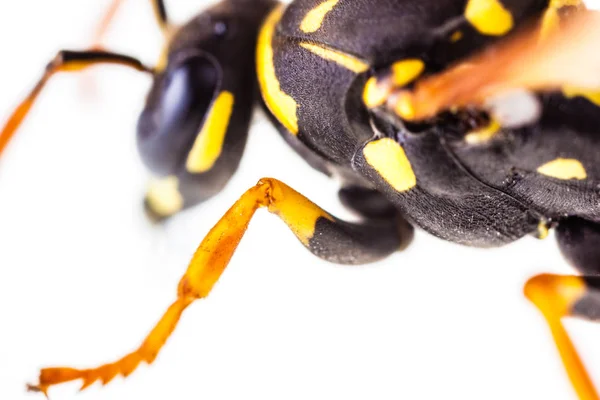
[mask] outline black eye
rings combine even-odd
[[[154,86],[148,98],[146,106],[141,115],[138,122],[137,137],[138,147],[143,161],[152,172],[159,175],[168,175],[174,173],[182,164],[198,133],[203,120],[218,90],[220,79],[220,69],[210,57],[202,55],[190,58],[170,69],[155,81]]]

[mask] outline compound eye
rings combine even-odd
[[[146,105],[138,121],[137,134],[138,149],[145,165],[155,174],[161,176],[171,175],[177,171],[185,161],[187,155],[202,125],[204,119],[219,89],[221,78],[221,70],[216,60],[206,54],[199,54],[185,59],[170,66],[164,74],[156,78],[147,100]]]

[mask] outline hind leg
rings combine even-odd
[[[581,400],[595,400],[600,398],[579,357],[575,348],[561,322],[561,318],[568,317],[582,318],[594,322],[600,322],[600,224],[574,217],[570,217],[560,222],[556,231],[557,240],[562,253],[572,266],[585,276],[564,276],[544,274],[534,277],[526,284],[525,291],[526,296],[537,306],[544,316],[549,326],[562,359],[567,373],[576,392]]]

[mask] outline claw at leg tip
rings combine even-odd
[[[26,384],[26,389],[28,392],[41,393],[49,400],[49,397],[47,391],[48,391],[48,387],[40,384],[34,385],[30,384]]]

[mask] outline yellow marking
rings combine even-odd
[[[549,7],[544,14],[540,31],[540,40],[543,41],[547,39],[547,38],[558,30],[560,26],[560,17],[557,9],[553,7]]]
[[[453,43],[455,43],[461,40],[464,36],[464,35],[462,31],[456,31],[451,35],[450,40]]]
[[[257,72],[262,95],[266,104],[270,111],[288,131],[295,135],[299,133],[297,111],[298,106],[295,100],[290,96],[281,90],[281,86],[276,74],[274,63],[274,54],[272,46],[272,40],[275,31],[275,27],[282,16],[285,9],[285,5],[279,5],[270,13],[261,29],[258,41],[257,50]]]
[[[561,180],[570,180],[574,179],[579,180],[583,180],[587,178],[587,173],[581,162],[575,159],[570,159],[558,158],[543,165],[537,169],[538,173]]]
[[[544,40],[548,38],[551,34],[555,33],[560,27],[560,19],[559,10],[564,7],[571,6],[579,7],[584,4],[582,0],[551,0],[549,5],[544,15],[540,32],[540,40]]]
[[[550,233],[550,229],[548,223],[544,221],[540,221],[539,225],[538,223],[537,231],[536,235],[538,239],[542,240],[546,239],[549,235]]]
[[[335,6],[339,3],[339,0],[329,0],[322,3],[307,13],[307,14],[301,23],[300,28],[304,33],[311,33],[315,32],[319,30],[324,20],[328,13],[332,11]]]
[[[415,174],[403,148],[395,141],[389,138],[386,138],[368,143],[364,148],[363,153],[368,164],[378,172],[384,179],[389,184],[398,192],[405,192],[415,187],[417,182]]]
[[[300,46],[306,49],[322,58],[336,63],[355,73],[362,73],[368,70],[370,66],[363,61],[355,57],[342,52],[324,47],[316,44],[301,41]]]
[[[392,86],[401,87],[406,85],[414,80],[422,73],[425,68],[425,64],[420,59],[407,59],[393,63],[391,68],[392,72],[392,79],[384,78],[379,81],[374,76],[368,80],[363,91],[363,101],[368,108],[374,108],[383,105],[393,90]]]
[[[288,186],[280,182],[273,180],[264,180],[264,184],[268,182],[271,185],[270,202],[268,207],[269,211],[279,216],[289,227],[305,246],[308,246],[310,239],[314,237],[317,222],[319,218],[324,218],[334,222],[333,217],[307,198]]]
[[[393,101],[392,107],[395,113],[401,118],[405,120],[410,121],[414,120],[416,115],[416,111],[414,102],[413,97],[411,93],[406,91],[398,93],[396,97]]]
[[[505,8],[499,0],[469,0],[466,8],[465,15],[466,19],[481,33],[485,35],[496,36],[501,36],[506,34],[513,28],[514,22],[512,14]]]
[[[501,126],[496,120],[492,120],[489,125],[481,129],[468,133],[465,137],[465,142],[471,145],[477,145],[485,143],[489,141],[495,137],[497,133],[501,130]]]
[[[391,93],[392,86],[383,82],[378,82],[376,77],[371,77],[367,82],[364,89],[363,94],[363,101],[365,105],[369,108],[374,108],[383,105]]]
[[[583,97],[600,107],[600,90],[594,91],[587,89],[582,89],[570,86],[563,87],[563,94],[568,98],[578,97]]]
[[[219,95],[212,106],[189,154],[187,159],[186,166],[187,170],[191,173],[202,173],[211,169],[221,153],[234,105],[234,97],[232,93],[223,90]]]
[[[165,217],[175,214],[183,208],[184,200],[178,188],[179,186],[179,179],[173,175],[164,179],[154,181],[150,183],[146,196],[147,203],[152,210],[159,215]]]
[[[395,86],[400,87],[404,86],[411,82],[415,79],[423,72],[425,68],[425,64],[421,60],[417,59],[409,59],[396,62],[392,65],[393,82]]]

